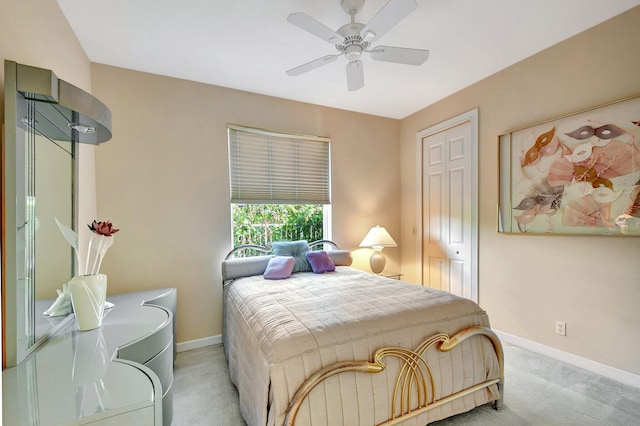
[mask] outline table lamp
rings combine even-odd
[[[360,247],[370,247],[374,250],[369,261],[372,272],[378,274],[382,272],[386,263],[386,259],[381,250],[385,247],[397,247],[396,243],[384,227],[377,225],[371,228],[360,244]]]

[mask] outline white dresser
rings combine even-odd
[[[175,355],[175,315],[177,296],[177,289],[162,289],[109,296],[106,299],[116,305],[105,313],[102,327],[80,333],[74,318],[19,365],[3,370],[3,425],[103,425],[108,426],[141,425],[170,426],[173,412],[172,396],[173,366]]]

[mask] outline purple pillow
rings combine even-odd
[[[275,256],[270,259],[264,272],[263,277],[266,279],[276,280],[277,279],[285,279],[290,277],[292,273],[295,264],[295,260],[293,257],[283,256]]]
[[[335,265],[328,255],[326,251],[310,251],[306,253],[306,257],[308,261],[311,266],[313,272],[318,274],[326,272],[330,272],[335,271]]]

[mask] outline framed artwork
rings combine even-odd
[[[640,235],[640,95],[592,109],[499,135],[499,181],[498,232],[530,234]]]

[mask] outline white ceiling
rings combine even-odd
[[[287,22],[287,16],[294,12],[304,12],[334,30],[349,22],[349,17],[341,8],[338,0],[57,0],[89,58],[93,62],[195,81],[289,99],[393,118],[403,118],[453,93],[550,46],[640,4],[640,0],[419,0],[417,9],[373,44],[430,49],[429,61],[418,67],[375,61],[364,55],[365,88],[354,92],[346,91],[345,57],[297,77],[287,76],[284,71],[325,55],[338,53],[333,46]],[[367,0],[355,20],[365,24],[386,4],[387,0]]]

